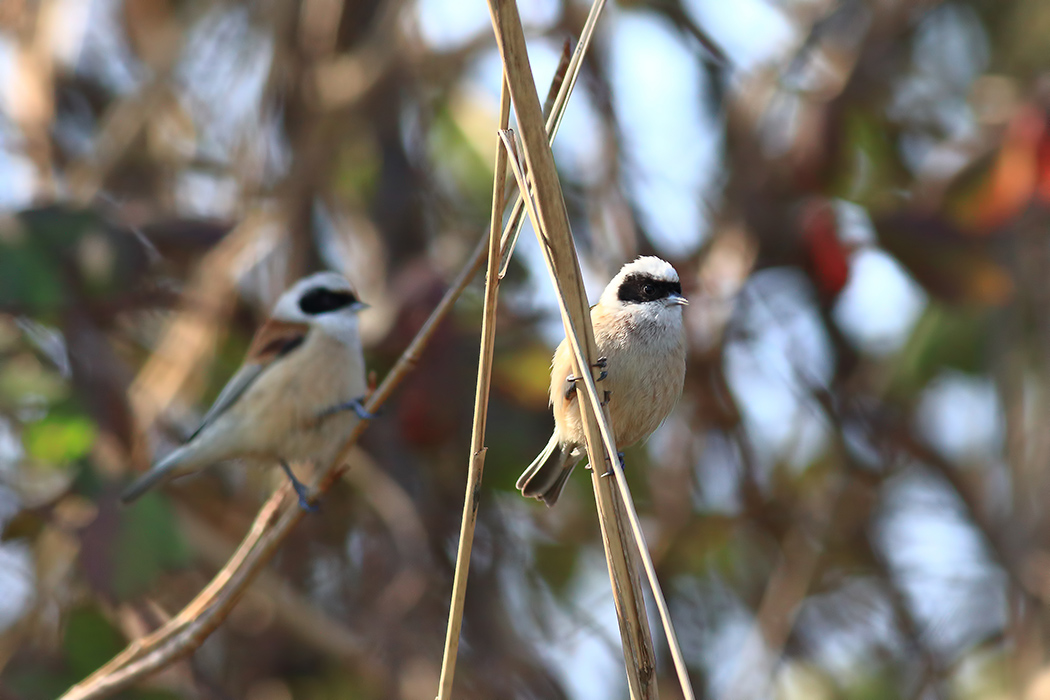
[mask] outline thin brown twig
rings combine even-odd
[[[104,697],[128,687],[138,679],[163,668],[191,653],[218,625],[242,594],[251,578],[261,567],[260,561],[264,562],[268,544],[274,547],[272,532],[286,532],[291,526],[284,524],[291,520],[297,521],[301,513],[290,507],[281,515],[278,511],[287,494],[291,492],[290,486],[285,485],[263,506],[246,539],[232,559],[201,594],[177,616],[148,638],[134,642],[123,652],[87,679],[74,686],[61,697],[66,700]],[[214,598],[210,607],[204,608],[203,600]],[[258,547],[244,547],[247,542],[260,542]],[[270,525],[279,515],[282,520],[275,526]]]
[[[554,112],[555,103],[560,93],[572,61],[573,55],[571,48],[571,40],[567,37],[563,44],[562,50],[557,67],[548,92],[543,104],[543,113],[548,120]],[[501,124],[500,128],[503,129],[507,128],[508,124]]]
[[[489,243],[484,306],[469,464],[453,587],[437,696],[439,700],[449,700],[451,697],[462,622],[472,546],[480,499],[480,492],[486,451],[485,442],[486,423],[493,362],[496,317],[499,281],[498,272],[500,260],[500,235],[504,204],[504,195],[507,164],[507,150],[501,146],[497,137],[496,159],[494,171]],[[500,129],[506,129],[509,123],[510,97],[505,77],[501,83]]]
[[[591,43],[598,20],[604,8],[606,0],[594,0],[583,27],[576,47],[563,72],[560,63],[552,87],[563,73],[566,78],[557,88],[557,96],[552,100],[549,112],[546,111],[545,130],[549,142],[553,142],[557,135],[570,97],[574,89],[583,65],[583,59]],[[524,223],[524,200],[519,192],[504,231],[505,244],[499,275],[501,279],[505,276],[516,242]]]

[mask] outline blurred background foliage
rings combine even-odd
[[[1050,520],[1045,516],[1050,452],[1050,3],[1038,0],[623,0],[608,6],[555,149],[592,300],[623,261],[647,252],[668,257],[684,277],[690,354],[686,392],[673,415],[646,445],[628,451],[628,473],[698,691],[706,698],[1050,698]],[[487,223],[500,68],[482,0],[2,0],[0,21],[0,698],[52,698],[183,606],[225,562],[280,473],[220,466],[123,507],[115,499],[123,483],[187,434],[239,363],[254,328],[286,284],[321,266],[347,273],[372,308],[362,316],[369,365],[382,376],[420,326]],[[480,320],[480,287],[476,282],[354,454],[349,474],[304,521],[227,621],[195,654],[124,697],[431,699],[435,692],[466,468]],[[626,698],[621,656],[589,483],[577,474],[554,510],[520,498],[512,483],[548,437],[547,366],[561,327],[535,242],[527,230],[502,288],[485,480],[457,684],[459,698]],[[576,0],[530,0],[522,4],[537,83],[545,90],[565,40],[578,36],[588,6]],[[678,697],[667,657],[657,670],[665,697]]]

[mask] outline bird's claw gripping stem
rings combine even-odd
[[[602,356],[591,366],[602,370],[599,375],[595,380],[597,382],[604,380],[608,374],[606,370],[608,362],[606,357]],[[565,380],[571,383],[575,383],[583,378],[570,374]]]
[[[297,494],[299,507],[304,511],[310,513],[314,513],[318,511],[318,506],[309,502],[309,490],[304,484],[297,479],[288,464],[284,460],[280,460],[280,464],[283,470],[289,478],[293,488]]]
[[[617,456],[622,470],[625,468],[625,461],[624,452],[620,451],[622,452],[617,452]],[[614,470],[610,467],[605,473],[600,476],[603,478],[610,476],[614,474]]]
[[[361,420],[369,420],[374,419],[377,415],[366,410],[363,401],[364,397],[359,397],[350,401],[332,406],[326,409],[319,414],[318,419],[324,419],[331,415],[344,411],[353,411]]]

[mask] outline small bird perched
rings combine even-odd
[[[685,373],[685,346],[682,309],[688,302],[682,294],[678,275],[670,264],[658,257],[642,257],[624,266],[603,291],[598,303],[591,308],[591,319],[600,358],[597,366],[603,370],[599,380],[609,403],[611,421],[619,449],[624,449],[649,436],[668,415],[681,395]],[[586,456],[586,443],[581,420],[576,383],[580,378],[572,376],[572,351],[564,339],[556,350],[552,362],[550,397],[555,423],[553,435],[545,448],[523,473],[516,484],[524,496],[540,499],[549,507],[554,505],[574,467]]]
[[[361,403],[367,388],[357,314],[367,306],[359,301],[349,281],[334,272],[321,272],[300,280],[280,297],[269,319],[257,330],[242,366],[227,383],[197,429],[184,444],[158,462],[122,494],[122,500],[129,503],[158,484],[175,477],[195,472],[213,463],[234,458],[277,461],[290,478],[303,508],[309,510],[307,489],[294,476],[286,462],[333,456],[359,419],[371,418]]]

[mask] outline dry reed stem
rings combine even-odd
[[[599,18],[607,0],[594,0],[584,24],[576,47],[564,70],[560,63],[551,87],[558,85],[557,94],[553,101],[547,100],[552,105],[546,117],[545,130],[549,142],[553,142],[561,125],[568,102],[579,76],[586,53],[589,48]],[[505,275],[518,237],[524,222],[524,200],[520,192],[504,230],[504,249],[499,275],[501,280]],[[561,76],[567,78],[558,83]]]
[[[605,454],[602,460],[590,459],[603,543],[608,564],[631,694],[632,699],[656,697],[656,683],[651,683],[655,662],[640,585],[635,574],[637,565],[622,534],[622,510],[606,481],[599,478],[593,464],[610,463],[606,452],[588,454]],[[575,358],[583,354],[574,322],[569,318],[564,290],[555,275],[552,254],[545,246],[537,211],[531,198],[526,198],[526,209],[540,240],[545,262],[552,277],[566,329]],[[512,159],[512,171],[522,187],[526,186],[524,171],[516,159]],[[516,153],[511,131],[500,133],[507,149]],[[583,419],[596,420],[594,415],[582,410]],[[608,417],[601,413],[603,418],[597,422],[608,424]],[[577,365],[573,370],[579,377],[579,370]]]
[[[479,504],[485,456],[487,449],[484,445],[493,360],[499,276],[501,226],[504,208],[504,195],[507,164],[507,150],[501,146],[497,138],[490,221],[490,236],[481,337],[469,464],[456,564],[437,699],[450,700],[460,637],[472,546]],[[501,83],[500,129],[506,129],[509,123],[510,97],[505,77]]]
[[[490,13],[520,129],[525,159],[530,173],[535,200],[525,198],[559,301],[567,338],[571,339],[575,375],[588,378],[584,386],[597,406],[599,402],[592,372],[597,353],[586,297],[557,171],[546,135],[537,93],[531,73],[523,31],[515,3],[511,0],[489,0]],[[608,451],[602,440],[598,416],[602,416],[608,429],[608,416],[600,407],[596,412],[580,411],[592,467],[592,477],[623,645],[626,671],[632,698],[656,698],[657,692],[654,676],[655,663],[640,584],[630,564],[631,553],[616,513],[615,495],[609,482],[600,478],[598,469],[616,450]],[[529,192],[521,164],[512,161],[512,168],[523,193]],[[505,131],[503,137],[508,150],[513,152],[512,144]]]
[[[478,392],[476,396],[471,454],[455,576],[439,684],[438,699],[451,698],[456,659],[458,651],[473,535],[476,522],[479,492],[484,463],[485,449],[483,445],[494,340],[494,324],[498,284],[505,274],[517,236],[523,223],[524,200],[520,189],[507,224],[500,238],[502,245],[497,247],[495,234],[502,220],[505,185],[508,196],[512,193],[514,181],[506,184],[507,151],[498,144],[494,174],[493,207],[491,212],[489,266],[486,278],[486,299],[479,364]],[[598,16],[606,0],[599,0],[593,5],[576,52],[570,55],[568,40],[551,84],[544,110],[548,115],[546,130],[547,138],[553,140],[575,83]],[[501,85],[500,131],[506,129],[509,121],[510,96],[505,79]]]
[[[553,77],[551,85],[543,104],[543,113],[548,122],[554,112],[555,103],[561,90],[561,86],[566,85],[565,81],[573,56],[571,49],[571,38],[566,38],[563,44],[562,51],[559,57],[559,61]],[[508,124],[501,124],[500,129],[506,129]]]
[[[621,521],[626,518],[637,546],[637,551],[653,592],[684,697],[688,700],[693,700],[694,696],[685,663],[656,571],[650,554],[624,473],[618,460],[606,460],[615,474],[621,497],[616,503],[616,518]],[[598,426],[607,455],[616,453],[616,443],[604,408],[597,398],[597,387],[587,396],[595,416],[600,416]],[[582,354],[582,348],[576,333],[566,334],[575,355]],[[520,182],[524,182],[524,174],[514,168],[517,164],[512,161],[512,170]],[[504,142],[508,148],[514,147],[507,134],[503,134]],[[585,383],[589,383],[590,373],[579,374],[576,368],[576,376],[582,376]],[[535,216],[530,207],[530,218]],[[561,287],[556,284],[560,296]]]
[[[615,507],[614,512],[618,522],[627,517],[638,548],[637,553],[640,557],[651,586],[671,652],[684,697],[688,700],[692,700],[694,696],[686,667],[663,593],[648,549],[625,477],[617,459],[609,461],[615,473],[622,500],[618,503],[614,501]],[[575,366],[574,371],[577,376],[581,376],[588,387],[587,397],[590,402],[604,446],[606,457],[616,453],[616,444],[609,424],[608,417],[602,406],[590,372],[580,372],[580,366]],[[563,291],[557,277],[554,282],[558,288],[559,300],[565,317],[567,334],[574,353],[575,361],[580,365],[591,365],[585,358],[593,357],[593,353],[585,353],[577,335],[570,332],[570,324],[575,325],[569,317],[568,311],[560,298]],[[540,234],[542,223],[537,212],[530,209],[529,214],[541,239],[541,249],[552,244],[549,236]],[[512,162],[512,168],[523,192],[527,191],[524,173],[517,163]],[[551,255],[544,254],[553,275],[556,271],[553,263],[554,251],[550,250]],[[589,20],[596,20],[601,0],[594,3]],[[555,131],[558,123],[556,110],[552,112],[548,120],[548,129],[553,121]],[[569,70],[570,80],[565,83],[567,87],[574,83],[579,69],[575,71]],[[586,38],[588,44],[594,29],[594,24],[585,26]],[[504,142],[508,149],[514,152],[513,142],[503,133]],[[588,454],[593,455],[597,454],[592,448],[590,436],[588,434]],[[596,495],[601,492],[600,481],[595,481]],[[568,225],[566,218],[567,241],[571,247],[571,233],[567,233]],[[495,26],[497,11],[493,9],[493,20]],[[589,311],[585,316],[588,323],[584,326],[589,328]],[[592,469],[592,474],[596,480],[597,469]],[[552,176],[557,184],[557,174],[555,170]],[[592,465],[597,465],[599,461],[591,458]],[[606,528],[607,519],[603,517],[602,524]],[[518,118],[522,124],[522,116],[519,111]],[[571,249],[572,254],[575,261],[575,250]],[[645,620],[643,608],[641,618]],[[560,184],[558,184],[558,193],[560,196]],[[585,45],[581,36],[581,46]],[[526,146],[526,158],[529,151]],[[631,567],[631,571],[635,571],[636,567]],[[514,107],[519,108],[516,101]],[[610,573],[614,572],[610,565]],[[614,578],[613,586],[617,586]],[[501,54],[503,49],[501,41]],[[650,647],[650,660],[652,656]]]

